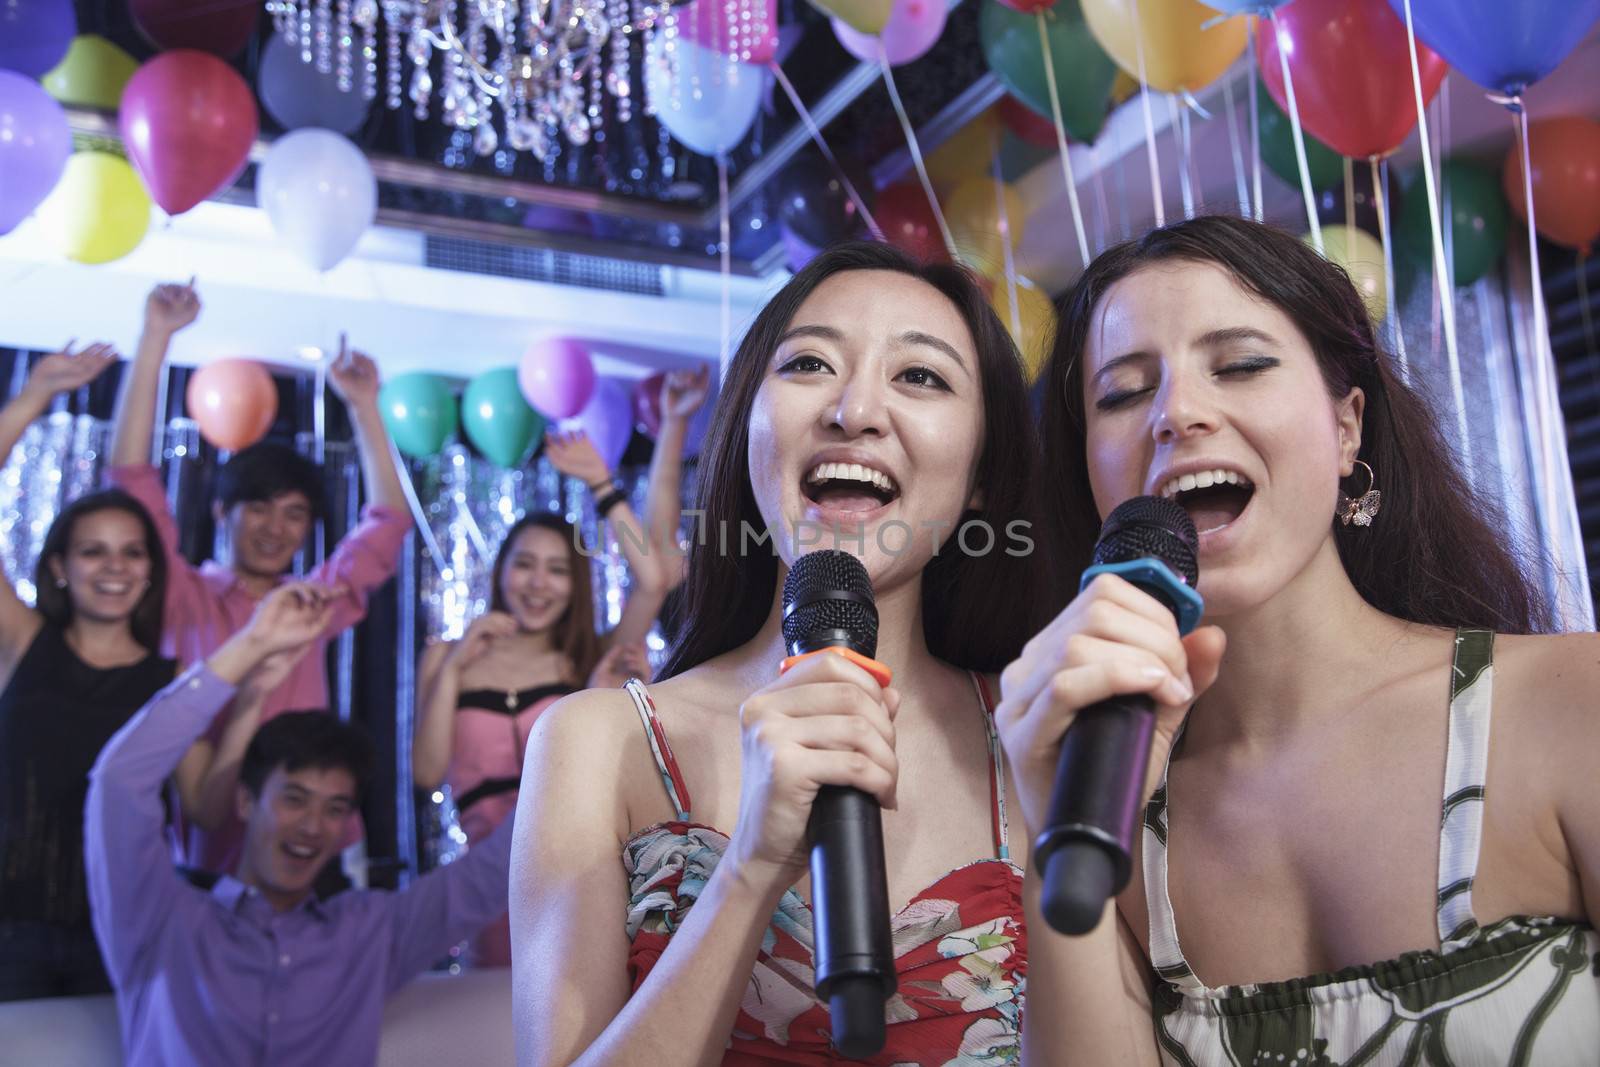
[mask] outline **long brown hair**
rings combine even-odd
[[[1061,577],[1072,582],[1089,563],[1100,520],[1094,508],[1086,461],[1083,358],[1093,316],[1112,284],[1146,266],[1181,261],[1216,264],[1229,272],[1240,286],[1283,311],[1308,341],[1330,395],[1337,400],[1357,386],[1365,395],[1359,458],[1371,466],[1383,496],[1382,513],[1374,529],[1333,525],[1339,556],[1356,589],[1373,607],[1404,620],[1443,627],[1480,627],[1518,634],[1549,627],[1548,607],[1499,534],[1498,509],[1462,475],[1426,400],[1396,374],[1390,357],[1378,345],[1366,306],[1345,272],[1289,233],[1259,223],[1226,216],[1206,216],[1163,227],[1107,250],[1095,259],[1060,305],[1060,324],[1045,378],[1043,437],[1047,468],[1045,513]],[[1363,476],[1346,487],[1355,494],[1365,490]],[[1064,586],[1056,597],[1063,603],[1074,591]]]
[[[983,490],[983,507],[966,512],[961,521],[985,521],[1002,546],[1008,525],[1021,520],[1032,530],[1035,441],[1018,351],[970,274],[958,266],[919,263],[892,246],[861,242],[841,245],[821,254],[794,276],[760,311],[729,365],[700,461],[697,503],[706,536],[696,538],[690,549],[684,589],[685,622],[662,670],[663,677],[679,673],[752,640],[768,617],[776,590],[778,559],[772,552],[731,553],[719,541],[720,530],[736,538],[743,522],[759,531],[763,525],[750,484],[748,464],[748,420],[769,359],[804,300],[828,277],[846,271],[893,271],[922,280],[942,293],[961,315],[976,345],[984,413],[984,439],[976,477]],[[922,581],[924,633],[930,652],[947,662],[968,669],[994,671],[1006,666],[1036,630],[1043,604],[1037,595],[1042,554],[1011,555],[999,547],[980,555],[957,551],[947,543],[925,568]]]
[[[583,684],[600,658],[600,644],[595,629],[594,609],[590,560],[578,551],[574,528],[559,516],[551,513],[531,513],[525,515],[510,528],[501,543],[492,568],[490,610],[503,612],[507,611],[501,583],[505,567],[517,540],[524,531],[537,528],[551,531],[560,536],[567,549],[572,583],[568,608],[553,625],[554,646],[572,662],[578,684]]]
[[[36,609],[49,624],[64,629],[73,619],[73,605],[67,589],[58,587],[50,566],[51,560],[60,560],[64,565],[75,525],[81,518],[106,510],[122,511],[134,517],[140,525],[150,566],[149,585],[133,609],[129,620],[132,635],[136,642],[153,653],[160,651],[167,570],[166,556],[156,528],[149,514],[135,498],[122,490],[108,489],[87,494],[72,501],[60,512],[48,530],[35,567]]]

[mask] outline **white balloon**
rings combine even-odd
[[[325,129],[309,128],[291,132],[275,141],[258,169],[256,180],[257,203],[267,214],[274,230],[299,258],[318,271],[327,271],[343,259],[375,220],[378,187],[370,165],[361,150],[340,134]]]
[[[676,140],[698,153],[714,156],[734,148],[745,138],[765,98],[769,74],[764,68],[741,63],[679,35],[669,46],[663,35],[653,38],[645,58],[645,95],[658,120]]]

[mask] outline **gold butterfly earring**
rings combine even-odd
[[[1368,490],[1358,498],[1347,496],[1341,490],[1338,511],[1338,516],[1342,524],[1366,527],[1371,525],[1381,506],[1381,494],[1375,487],[1375,476],[1371,467],[1359,459],[1354,462],[1365,470],[1368,476]]]

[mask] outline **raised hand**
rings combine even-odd
[[[727,854],[760,884],[791,887],[807,867],[807,822],[819,789],[826,785],[855,787],[876,797],[885,807],[894,808],[898,771],[893,720],[901,701],[897,690],[883,688],[860,666],[832,654],[809,657],[745,700],[740,709],[742,740],[742,778],[739,816]]]
[[[457,671],[463,670],[482,657],[498,640],[513,635],[517,629],[517,622],[508,612],[490,611],[480,616],[471,623],[461,638],[453,644],[445,662],[448,667]]]
[[[259,602],[252,617],[240,633],[248,639],[256,653],[263,659],[282,652],[301,650],[325,631],[332,614],[335,599],[340,595],[340,590],[312,582],[292,581],[277,586]]]
[[[668,373],[661,387],[661,408],[663,418],[687,419],[693,416],[704,402],[709,392],[709,366],[703,364],[694,370],[675,370]]]
[[[376,406],[381,382],[376,363],[364,353],[349,348],[345,335],[341,333],[339,354],[330,364],[328,370],[328,380],[335,393],[349,406],[361,405]]]
[[[119,358],[114,346],[107,343],[91,344],[75,353],[71,349],[72,341],[61,350],[40,359],[30,371],[25,388],[41,399],[47,399],[61,392],[74,390],[94,380]]]
[[[145,311],[145,328],[170,336],[195,321],[202,307],[194,286],[195,279],[191,278],[187,284],[162,284],[155,287],[148,296]]]
[[[1025,824],[1031,838],[1044,828],[1063,736],[1080,710],[1113,696],[1147,694],[1155,701],[1155,732],[1142,800],[1147,801],[1159,780],[1176,734],[1197,697],[1216,679],[1226,640],[1218,626],[1204,626],[1181,638],[1171,611],[1121,578],[1101,574],[1025,647],[1020,657],[1006,668],[1001,677],[1002,698],[995,712],[996,727],[1017,782]]]
[[[287,678],[297,664],[315,647],[313,642],[308,641],[298,647],[270,654],[245,676],[239,685],[235,698],[236,705],[261,701],[278,688]]]
[[[546,434],[545,453],[554,467],[564,475],[580,479],[591,487],[610,480],[613,475],[585,432],[581,430],[569,431],[552,430]]]
[[[586,687],[594,689],[618,688],[634,677],[646,683],[651,680],[652,673],[644,643],[615,643],[599,660],[586,682]]]

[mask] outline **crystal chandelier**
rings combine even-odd
[[[659,34],[669,47],[677,31],[670,0],[266,0],[278,34],[320,73],[335,75],[338,89],[376,99],[380,90],[380,33],[384,34],[383,92],[387,108],[397,110],[409,100],[418,119],[428,119],[435,94],[441,119],[454,129],[471,131],[474,151],[489,157],[501,146],[545,160],[564,143],[578,148],[603,139],[609,96],[611,118],[623,124],[652,109],[635,107],[633,68],[635,41],[642,50]],[[443,57],[437,86],[431,68],[435,51]],[[742,0],[733,0],[728,14],[737,21]]]

